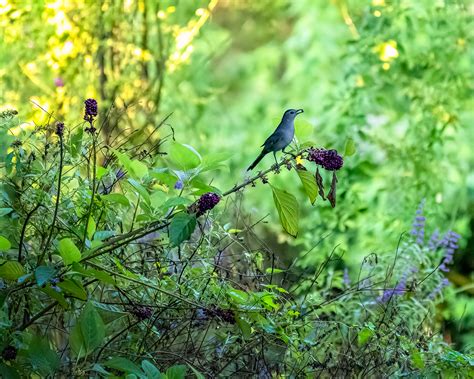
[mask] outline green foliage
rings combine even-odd
[[[120,3],[107,0],[97,4],[40,2],[28,4],[7,2],[0,12],[0,26],[6,31],[0,42],[0,78],[4,79],[0,102],[0,160],[0,377],[136,377],[140,378],[269,377],[469,377],[473,369],[472,338],[474,306],[468,256],[473,197],[472,113],[469,8],[466,2],[398,1],[327,1],[197,2],[145,1]],[[305,108],[304,117],[296,120],[296,140],[277,168],[266,170],[274,162],[265,157],[256,176],[240,177],[263,141],[275,127],[283,110],[291,105]],[[425,237],[402,234],[410,227],[413,211],[422,197],[426,197],[426,235],[438,228],[456,230],[463,236],[450,273],[440,271],[450,245],[431,246]],[[344,166],[336,175],[307,164],[306,150],[310,145],[344,152]],[[84,97],[98,98],[99,112],[95,134],[78,122]],[[221,199],[215,208],[201,212],[199,198],[210,191]],[[56,136],[57,120],[65,120],[64,136]]]

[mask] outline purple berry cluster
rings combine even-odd
[[[444,257],[443,261],[439,267],[440,271],[447,272],[450,270],[447,266],[453,262],[453,257],[455,252],[458,248],[458,240],[460,239],[460,235],[452,231],[448,231],[440,243],[440,245],[444,247]]]
[[[148,319],[152,316],[153,312],[151,308],[150,307],[142,306],[134,306],[131,310],[130,312],[139,320],[144,320]]]
[[[63,136],[64,128],[65,127],[64,123],[60,122],[57,122],[56,125],[56,129],[55,131],[56,135],[61,136],[59,137]]]
[[[201,310],[201,314],[200,316],[201,320],[206,320],[213,319],[217,318],[227,323],[234,324],[236,322],[234,313],[232,310],[228,309],[223,309],[216,307],[212,307],[210,308]]]
[[[84,120],[89,122],[91,123],[97,115],[98,113],[97,101],[94,99],[90,98],[86,100],[85,99],[84,105],[85,103],[85,109]]]
[[[328,150],[320,148],[309,148],[307,159],[310,161],[314,162],[318,165],[322,166],[325,169],[329,171],[336,171],[343,167],[343,158],[338,154],[336,150],[332,149],[333,150]]]
[[[214,208],[219,202],[221,198],[218,194],[211,192],[204,194],[193,204],[189,207],[189,212],[196,213],[197,218],[198,217],[204,214],[208,211]]]
[[[17,350],[14,346],[8,345],[3,350],[1,354],[2,358],[6,361],[12,361],[16,359],[17,354]]]

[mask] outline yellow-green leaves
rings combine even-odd
[[[18,279],[25,274],[25,271],[23,267],[19,262],[15,261],[6,261],[2,263],[0,263],[0,278],[7,280],[11,280],[13,281]]]
[[[286,232],[295,238],[298,232],[299,210],[299,205],[295,197],[287,191],[279,189],[273,186],[271,186],[272,189],[274,202],[278,212],[281,224]]]
[[[6,238],[2,236],[0,236],[0,251],[5,251],[10,249],[11,245],[10,241]]]
[[[348,138],[346,141],[345,146],[344,156],[346,157],[354,155],[356,151],[356,148],[354,140],[352,138]]]
[[[63,259],[65,265],[68,265],[74,262],[79,262],[81,258],[81,254],[79,250],[74,243],[70,238],[66,238],[59,241],[58,248],[60,254]]]
[[[172,164],[180,169],[185,171],[191,169],[196,168],[201,162],[201,157],[197,151],[192,147],[188,145],[175,142],[170,145],[170,147],[168,156]]]
[[[146,164],[138,160],[131,159],[125,154],[121,153],[117,150],[113,150],[114,153],[119,161],[123,166],[128,175],[136,179],[142,179],[143,177],[148,176],[148,169]]]
[[[309,199],[312,205],[315,201],[318,193],[318,189],[316,183],[315,177],[314,176],[310,171],[297,169],[297,172],[303,186],[305,192]]]

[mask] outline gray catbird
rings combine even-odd
[[[262,146],[264,147],[261,153],[252,164],[248,167],[247,171],[252,170],[263,158],[267,153],[273,152],[274,157],[276,162],[276,152],[280,150],[284,151],[284,150],[292,141],[294,137],[294,119],[298,114],[303,113],[303,109],[290,109],[285,111],[285,112],[280,123],[276,129],[267,139]]]

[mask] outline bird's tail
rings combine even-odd
[[[263,158],[267,153],[263,151],[262,151],[258,157],[256,159],[247,169],[247,171],[249,171],[253,169]]]

